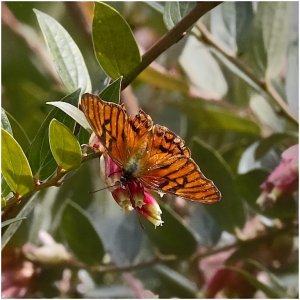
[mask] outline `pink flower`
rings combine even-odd
[[[134,179],[129,180],[125,185],[121,183],[122,170],[112,159],[107,152],[103,151],[103,146],[97,137],[92,135],[90,139],[90,146],[95,150],[99,150],[104,153],[100,158],[100,176],[108,186],[111,192],[113,197],[120,207],[125,211],[130,211],[135,209],[138,212],[144,217],[156,226],[159,226],[163,224],[161,217],[162,212],[156,200],[145,188],[138,180]]]
[[[281,155],[282,159],[278,166],[274,169],[265,181],[260,186],[263,192],[257,201],[259,204],[263,204],[267,199],[275,201],[280,197],[289,195],[297,190],[298,184],[298,145],[294,145],[286,150]]]

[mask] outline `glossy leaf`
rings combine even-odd
[[[47,178],[57,169],[57,165],[52,155],[49,144],[49,138],[48,134],[49,130],[49,125],[52,119],[54,118],[59,121],[66,125],[69,129],[73,129],[75,122],[66,114],[58,108],[54,108],[47,116],[38,131],[27,152],[28,153],[29,161],[33,171],[34,176],[42,180]],[[80,93],[80,89],[79,89],[73,93],[68,95],[61,100],[61,102],[77,105]]]
[[[30,166],[26,157],[21,147],[16,141],[8,132],[1,128],[2,144],[2,161],[1,159],[2,167],[2,173],[7,183],[12,191],[22,196],[28,193],[32,190],[34,186],[34,182],[31,171]]]
[[[287,49],[289,38],[290,23],[291,11],[291,6],[289,2],[266,3],[262,2],[258,4],[258,14],[260,14],[262,25],[263,40],[264,46],[266,50],[267,56],[267,62],[266,77],[269,79],[277,77],[282,69],[284,64],[286,60]]]
[[[166,26],[169,30],[174,27],[177,23],[195,7],[195,2],[183,2],[175,1],[173,2],[166,2],[165,4],[163,18]]]
[[[49,142],[51,151],[59,167],[65,170],[69,170],[74,169],[80,166],[81,160],[81,148],[77,140],[68,127],[67,127],[58,121],[53,119],[49,126]]]
[[[1,110],[1,128],[2,128],[8,132],[9,134],[13,135],[12,129],[9,121],[6,114],[5,110],[2,107]]]
[[[141,220],[147,234],[150,239],[160,251],[161,253],[166,254],[171,254],[175,255],[179,257],[187,257],[191,255],[195,252],[197,245],[197,241],[193,233],[182,221],[176,214],[172,209],[165,205],[162,201],[158,201],[162,212],[162,220],[164,221],[163,225],[156,228],[150,222],[143,218]]]
[[[122,80],[123,77],[120,77],[100,92],[100,98],[106,101],[117,103],[119,103],[120,99],[121,86]]]
[[[55,101],[57,102],[47,102],[47,104],[52,105],[62,110],[63,111],[73,119],[86,130],[91,132],[92,131],[90,126],[83,112],[76,107],[68,103],[59,101]]]
[[[94,227],[88,216],[82,208],[76,204],[72,202],[68,202],[63,212],[61,222],[61,229],[71,249],[74,253],[81,261],[90,265],[96,265],[101,263],[105,252],[103,246],[101,239]]]
[[[187,41],[180,57],[179,58],[179,62],[181,66],[187,75],[191,83],[204,93],[207,94],[207,98],[214,99],[221,99],[227,92],[228,88],[226,80],[222,71],[219,65],[207,47],[201,42],[197,40],[194,36],[190,36]]]
[[[141,59],[138,47],[131,30],[128,24],[116,10],[107,4],[100,2],[95,2],[94,17],[93,21],[92,32],[95,53],[99,63],[108,76],[114,79],[127,75],[140,64]]]
[[[205,208],[222,228],[233,233],[236,227],[242,228],[245,222],[245,211],[243,202],[237,190],[232,172],[224,160],[219,154],[218,152],[197,138],[194,137],[192,147],[192,155],[194,159],[198,164],[203,173],[215,183],[222,195],[221,201],[211,205],[204,205]]]
[[[56,69],[62,81],[69,92],[73,92],[79,88],[81,88],[82,93],[87,92],[91,92],[91,82],[88,71],[81,53],[78,47],[67,31],[54,19],[48,15],[38,10],[34,9],[36,15],[50,53],[51,53]]]

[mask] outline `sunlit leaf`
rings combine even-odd
[[[49,50],[53,58],[54,64],[61,79],[69,92],[73,92],[79,88],[81,88],[82,93],[87,92],[91,92],[91,82],[88,71],[81,53],[78,47],[67,31],[54,19],[48,15],[38,10],[34,9],[36,15],[41,29],[42,31]]]
[[[81,160],[81,148],[77,140],[68,127],[58,121],[53,119],[49,126],[49,142],[51,151],[59,167],[65,170],[70,170],[79,167]]]
[[[68,103],[59,101],[55,101],[57,102],[47,102],[47,104],[52,105],[62,110],[63,111],[72,118],[80,125],[85,129],[90,132],[92,131],[90,126],[83,112],[76,107]]]
[[[8,132],[1,128],[2,144],[2,161],[1,159],[2,167],[2,173],[7,183],[12,191],[22,196],[28,193],[32,190],[34,186],[34,182],[31,171],[30,166],[26,157],[21,147],[16,141]]]
[[[96,2],[95,4],[92,34],[95,52],[98,61],[101,66],[108,76],[114,79],[127,75],[140,64],[141,59],[138,47],[131,30],[128,24],[116,10],[107,4],[100,2]]]
[[[74,253],[81,261],[90,265],[96,265],[101,263],[105,252],[102,243],[101,238],[95,229],[93,225],[88,216],[82,208],[76,204],[72,202],[68,202],[64,209],[61,221],[61,229],[71,249]]]

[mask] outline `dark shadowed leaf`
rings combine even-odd
[[[213,217],[208,213],[203,205],[196,204],[196,206],[194,210],[191,215],[191,226],[193,230],[197,233],[199,244],[204,246],[211,247],[215,245],[218,241],[221,236],[222,230]]]
[[[2,161],[1,159],[2,167],[2,173],[8,185],[12,191],[22,196],[28,193],[32,190],[34,186],[34,182],[31,169],[27,159],[21,147],[12,136],[8,132],[1,128],[2,148],[1,147],[2,155]]]
[[[115,9],[104,3],[100,2],[95,2],[94,15],[92,33],[95,52],[98,61],[101,66],[108,76],[114,79],[127,75],[140,64],[141,59],[138,47],[131,30],[127,22],[123,18]]]
[[[110,252],[113,261],[118,265],[128,265],[134,262],[137,257],[142,244],[142,242],[144,235],[143,229],[141,227],[138,219],[137,214],[131,213],[132,214],[125,215],[122,222],[120,223],[114,236],[113,246],[111,247]]]
[[[68,202],[65,207],[62,217],[61,222],[61,229],[71,249],[74,253],[82,262],[92,265],[100,264],[104,255],[104,250],[101,238],[95,229],[88,216],[82,208],[76,204],[72,202]]]
[[[81,160],[81,148],[77,140],[68,127],[61,123],[54,118],[49,125],[49,142],[51,151],[59,167],[65,170],[69,170],[74,169],[80,166]]]
[[[259,206],[256,202],[262,191],[260,187],[264,180],[266,180],[269,174],[270,173],[266,171],[261,169],[256,169],[244,174],[238,175],[236,179],[236,185],[240,193],[247,202],[253,209],[259,213],[268,217],[275,218],[285,218],[294,217],[297,210],[296,203],[291,196],[284,198],[279,200],[271,206],[264,209]]]
[[[100,98],[106,101],[117,103],[119,103],[120,99],[121,86],[122,80],[123,77],[121,77],[119,78],[113,82],[103,90],[100,93]]]
[[[158,202],[162,211],[162,219],[164,222],[162,226],[155,228],[153,224],[141,217],[141,221],[149,238],[155,245],[163,254],[171,254],[175,255],[179,257],[187,257],[191,255],[195,252],[197,245],[197,241],[192,231],[186,226],[175,212],[161,201]]]
[[[243,201],[238,192],[235,183],[233,175],[229,167],[220,154],[202,141],[194,137],[192,147],[192,155],[196,162],[197,162],[205,176],[212,180],[216,184],[222,195],[222,199],[217,203],[210,205],[204,205],[205,208],[222,228],[233,233],[236,227],[241,228],[245,222],[245,213]]]
[[[268,151],[272,150],[276,147],[281,147],[283,150],[288,148],[289,147],[298,143],[298,139],[297,135],[291,132],[292,133],[276,133],[260,141],[255,151],[255,159],[260,159],[265,155],[266,155]]]
[[[34,9],[36,15],[50,53],[51,53],[55,66],[60,77],[69,92],[73,92],[79,88],[81,88],[82,93],[87,92],[91,92],[91,81],[82,55],[77,45],[65,29],[54,19],[48,15],[38,10]]]
[[[183,2],[176,1],[172,2],[166,2],[165,4],[163,18],[166,26],[169,30],[173,27],[186,15],[195,7],[196,3],[194,2]]]
[[[49,143],[48,132],[48,128],[51,121],[54,118],[66,125],[68,128],[73,129],[75,122],[66,114],[58,108],[54,108],[47,116],[38,131],[28,151],[27,151],[29,159],[30,164],[32,168],[34,176],[35,176],[43,180],[50,176],[54,172],[57,167],[57,165],[51,153]],[[80,88],[78,90],[62,99],[62,102],[70,103],[77,106],[78,101],[80,93]]]

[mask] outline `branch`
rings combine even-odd
[[[240,60],[236,56],[235,54],[230,52],[217,42],[213,36],[203,24],[200,23],[195,26],[199,31],[201,35],[200,37],[196,35],[196,37],[209,46],[216,50],[220,53],[229,61],[245,74],[249,78],[265,93],[266,93],[269,98],[276,102],[280,109],[281,113],[285,114],[292,122],[298,125],[298,120],[290,113],[289,108],[286,102],[284,101],[271,84],[270,82],[257,78],[255,74]]]
[[[125,89],[140,73],[166,50],[176,43],[184,37],[187,30],[201,17],[206,13],[221,3],[222,2],[197,2],[196,7],[187,15],[175,26],[163,36],[143,55],[141,64],[135,69],[123,80],[122,85],[122,89]]]

